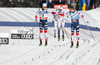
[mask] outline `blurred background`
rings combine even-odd
[[[47,4],[48,8],[53,8],[55,4],[68,4],[69,6],[72,5],[78,10],[83,10],[84,11],[85,10],[94,9],[98,7],[100,7],[100,0],[0,0],[0,7],[28,7],[37,8],[42,7],[42,4],[45,3]]]

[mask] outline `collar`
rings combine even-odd
[[[43,7],[42,10],[44,10]]]
[[[76,11],[72,12],[72,13],[76,13],[74,12]]]

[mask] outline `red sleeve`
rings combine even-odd
[[[36,19],[39,17],[36,15],[35,18]]]
[[[53,14],[55,14],[55,12],[50,13]]]

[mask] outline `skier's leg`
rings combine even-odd
[[[61,24],[59,20],[57,24],[58,24],[58,42],[60,39],[60,26]]]
[[[43,30],[40,30],[40,44],[42,44],[42,38]]]
[[[76,30],[77,42],[79,42],[79,24],[76,28]]]
[[[47,37],[47,32],[48,26],[46,21],[44,27],[45,39],[45,46],[47,46],[48,36]]]
[[[71,24],[71,42],[73,42],[74,38],[74,32],[75,28],[73,24]]]
[[[79,0],[79,5],[81,11],[82,9],[82,0]]]
[[[76,28],[76,33],[77,45],[77,49],[79,46],[79,24]]]
[[[74,36],[74,32],[75,28],[73,24],[71,24],[71,49],[73,46]]]
[[[77,40],[77,44],[79,44],[79,32],[76,33]]]
[[[47,34],[47,30],[44,30],[45,34],[45,45],[47,45],[48,38]]]
[[[64,29],[65,25],[65,22],[63,20],[62,25],[62,38],[64,42],[64,37],[65,27]]]
[[[42,38],[43,30],[43,26],[42,22],[39,23],[40,29],[40,36],[39,34],[40,41],[40,45],[39,46],[43,45],[42,44]]]
[[[54,31],[54,38],[56,38],[56,34],[57,24],[57,20],[53,20],[55,21],[54,24],[54,28],[55,26]]]

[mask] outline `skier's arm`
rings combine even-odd
[[[65,14],[65,18],[66,22],[70,23],[71,22],[70,19],[71,21],[70,16],[70,12],[66,12]]]
[[[52,23],[56,22],[54,20],[56,19],[57,15],[56,16],[57,8],[56,11],[52,11],[51,15],[52,13],[53,15]]]
[[[35,17],[35,22],[39,21],[38,20],[38,18],[39,10],[41,9],[39,9],[36,14]]]
[[[48,13],[53,15],[52,22],[53,24],[54,22],[54,18],[55,12],[53,11],[51,12],[47,10]]]
[[[47,11],[49,14],[55,14],[55,12],[53,11],[48,11],[48,8]]]
[[[54,23],[55,15],[53,13],[52,23]]]
[[[84,18],[84,15],[82,13],[81,15],[79,11],[78,10],[78,14],[80,18]]]
[[[59,13],[58,12],[57,9],[56,11],[49,12],[51,11],[48,12],[54,15]]]
[[[69,16],[69,12],[66,12],[64,13],[66,18],[69,18],[70,14]]]
[[[70,12],[68,8],[65,13],[65,15],[68,19],[70,15]]]
[[[69,18],[69,12],[66,13],[67,18]]]

